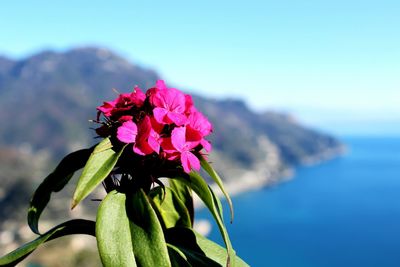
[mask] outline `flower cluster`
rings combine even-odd
[[[115,100],[106,102],[101,106],[97,107],[98,113],[98,121],[101,114],[103,114],[105,121],[101,127],[96,130],[99,135],[105,137],[109,135],[115,135],[120,142],[127,144],[132,144],[134,154],[145,156],[152,154],[156,154],[160,157],[167,160],[180,162],[185,172],[188,173],[193,169],[199,171],[200,167],[198,156],[203,147],[208,153],[211,149],[211,144],[204,138],[212,132],[212,126],[205,116],[194,107],[192,97],[183,93],[175,88],[167,88],[163,80],[159,80],[153,88],[148,89],[145,94],[137,86],[132,93],[128,93],[120,94]]]

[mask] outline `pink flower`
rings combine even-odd
[[[149,93],[151,104],[156,107],[153,110],[153,115],[157,122],[164,124],[170,124],[174,123],[178,126],[184,125],[186,123],[187,119],[185,115],[186,103],[186,99],[184,94],[178,90],[173,88],[166,88],[164,81],[160,80],[157,83],[157,88]]]
[[[199,159],[190,151],[198,145],[198,142],[191,142],[186,140],[186,127],[177,127],[172,130],[171,137],[171,142],[173,146],[176,150],[177,154],[179,154],[183,169],[187,174],[192,170],[190,169],[199,170],[200,168],[200,164]]]
[[[188,119],[189,123],[188,126],[192,129],[196,131],[203,137],[204,137],[210,134],[212,130],[212,126],[210,122],[208,120],[202,113],[198,111],[195,111],[191,113]]]
[[[159,153],[160,149],[161,138],[161,134],[164,127],[165,126],[159,123],[152,117],[150,120],[152,128],[149,135],[148,140],[149,145],[152,147],[155,152]]]
[[[156,83],[156,88],[160,90],[166,90],[168,89],[165,84],[164,80],[157,80]]]
[[[171,139],[171,137],[165,137],[167,138],[162,138],[161,140],[162,156],[169,160],[175,160],[179,158],[180,156],[180,154],[172,144]]]
[[[136,137],[138,132],[137,125],[132,121],[125,121],[117,130],[117,139],[124,143],[133,143],[136,141]]]
[[[146,116],[138,125],[139,131],[136,139],[136,143],[134,146],[134,152],[140,155],[147,155],[156,152],[158,155],[160,151],[160,136],[152,127],[151,120],[149,116]]]
[[[210,134],[212,130],[212,125],[202,113],[197,111],[193,111],[195,112],[191,113],[188,119],[189,120],[189,124],[187,126],[187,140],[194,141],[199,141],[200,143],[207,152],[211,151],[212,146],[211,145],[204,137]]]
[[[112,101],[104,102],[102,106],[97,107],[98,112],[98,120],[100,113],[103,113],[105,117],[117,116],[124,113],[124,112],[129,110],[133,107],[139,108],[143,106],[146,96],[138,87],[135,87],[133,92],[131,93],[120,94],[117,99]]]
[[[163,80],[158,80],[155,87],[148,89],[145,95],[137,86],[132,93],[120,94],[117,99],[108,102],[104,102],[102,106],[98,107],[99,114],[103,113],[105,120],[102,124],[96,131],[100,136],[104,137],[116,134],[117,139],[121,142],[127,144],[132,144],[133,153],[142,156],[159,154],[159,158],[178,162],[182,167],[184,172],[188,173],[192,170],[200,170],[199,152],[203,149],[211,151],[211,144],[204,138],[212,132],[212,125],[204,115],[195,108],[192,97],[174,88],[167,88]]]
[[[194,106],[194,103],[192,97],[189,95],[185,95],[185,113],[188,117],[192,112],[195,112],[196,110]]]
[[[118,120],[118,122],[123,123],[127,121],[131,121],[133,118],[133,116],[129,115],[123,115],[125,116],[121,116]]]
[[[145,102],[146,96],[141,90],[139,87],[135,87],[133,92],[132,92],[130,96],[131,98],[132,103],[137,107],[139,108],[143,106],[144,102]]]
[[[105,117],[110,117],[111,115],[112,110],[114,109],[117,102],[117,100],[112,100],[114,101],[103,102],[103,105],[98,107],[97,108],[98,112],[97,116],[97,120],[99,120],[100,114],[101,113],[103,113]]]

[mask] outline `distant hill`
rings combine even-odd
[[[156,80],[162,78],[153,70],[143,68],[106,49],[93,47],[73,49],[62,53],[46,51],[24,59],[15,60],[0,56],[0,181],[0,217],[7,217],[7,221],[0,221],[0,230],[7,229],[13,236],[13,241],[18,240],[27,202],[34,188],[62,157],[67,153],[94,143],[94,131],[89,128],[97,126],[88,121],[96,116],[96,107],[106,100],[110,100],[116,97],[113,88],[121,92],[130,91],[136,84],[145,89],[153,86]],[[336,155],[342,151],[343,145],[332,136],[315,131],[301,125],[290,115],[271,112],[256,113],[249,109],[243,101],[235,99],[212,99],[197,95],[194,98],[196,106],[208,116],[214,125],[214,133],[211,138],[213,149],[210,158],[221,173],[231,192],[237,192],[260,186],[280,179],[294,166],[326,159]],[[68,213],[72,187],[57,196],[58,201],[54,201],[45,215],[52,220]],[[97,203],[86,203],[88,208],[83,208],[82,214],[89,214]]]
[[[122,57],[107,49],[92,47],[85,47],[70,50],[62,53],[47,51],[20,60],[16,60],[0,57],[0,142],[1,147],[18,147],[22,146],[30,148],[33,152],[44,150],[50,153],[51,158],[59,159],[66,153],[93,143],[94,132],[88,128],[97,126],[87,121],[96,117],[95,107],[104,101],[115,98],[116,94],[112,89],[122,92],[129,91],[136,85],[145,88],[151,87],[160,76],[153,70],[143,68],[128,61]],[[196,106],[209,116],[214,125],[215,131],[212,140],[215,149],[210,158],[218,160],[217,166],[231,179],[240,178],[240,172],[261,168],[268,173],[279,173],[288,167],[325,157],[338,151],[342,146],[339,141],[331,136],[317,132],[301,125],[289,115],[271,112],[257,113],[250,110],[243,101],[234,99],[222,100],[211,99],[195,95]]]
[[[145,87],[151,86],[159,76],[153,71],[144,69],[129,62],[105,49],[89,48],[81,48],[62,53],[58,53],[47,51],[22,60],[14,61],[4,58],[0,59],[0,121],[5,127],[0,128],[0,143],[10,145],[19,145],[25,143],[31,145],[33,150],[50,149],[53,154],[60,156],[66,152],[85,145],[90,141],[89,127],[94,127],[87,120],[95,118],[96,112],[95,107],[105,99],[115,98],[112,88],[124,91],[132,89],[135,84]]]

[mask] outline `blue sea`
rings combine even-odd
[[[343,139],[350,151],[343,156],[316,166],[298,168],[295,176],[290,181],[234,197],[235,221],[228,228],[234,247],[238,254],[252,266],[291,267],[392,267],[400,267],[400,138],[359,137]],[[214,226],[210,238],[222,244],[218,229]],[[198,213],[198,218],[211,218],[205,209]]]

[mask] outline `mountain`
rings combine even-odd
[[[16,60],[0,56],[0,132],[0,211],[0,218],[8,218],[0,222],[0,229],[10,240],[18,242],[26,238],[27,229],[21,227],[25,216],[27,202],[35,187],[65,154],[74,150],[88,146],[96,141],[93,129],[98,126],[88,120],[96,118],[96,107],[102,104],[102,101],[114,99],[116,95],[115,91],[124,92],[131,90],[136,85],[146,89],[153,86],[156,80],[162,78],[155,71],[141,67],[104,48],[84,47],[63,52],[45,51],[20,60]],[[229,191],[234,193],[261,186],[281,179],[296,165],[327,159],[342,152],[344,146],[333,137],[303,126],[290,115],[268,111],[263,113],[257,113],[248,108],[243,101],[235,99],[211,99],[195,94],[194,100],[197,107],[208,116],[214,127],[214,133],[211,138],[213,150],[209,157],[216,169],[220,171]],[[72,193],[73,185],[58,194],[44,215],[51,225],[55,218],[58,222],[65,214],[69,214],[69,203]],[[68,216],[92,216],[97,203],[89,200]],[[9,250],[16,244],[0,241],[5,245],[2,249]]]
[[[52,154],[58,156],[90,142],[91,138],[89,127],[96,127],[87,121],[96,115],[95,107],[101,104],[103,100],[116,98],[113,88],[121,92],[131,90],[135,84],[145,89],[152,86],[159,77],[155,71],[143,68],[130,62],[106,49],[90,47],[73,49],[63,53],[46,51],[21,60],[14,60],[0,57],[0,122],[3,126],[0,130],[0,144],[9,146],[30,145],[35,152],[41,149],[49,149]],[[315,132],[298,124],[290,115],[267,112],[263,114],[254,113],[241,100],[217,100],[196,96],[195,101],[214,123],[215,127],[214,146],[227,158],[236,159],[243,167],[251,165],[262,153],[256,144],[261,135],[266,137],[277,146],[284,162],[290,165],[300,163],[307,157],[319,154],[325,149],[340,146],[339,142],[330,136]]]
[[[129,91],[136,85],[145,88],[151,87],[160,77],[155,71],[141,67],[128,61],[110,50],[93,47],[82,47],[63,52],[45,51],[20,60],[15,60],[0,56],[0,142],[0,147],[22,147],[31,150],[33,154],[46,150],[55,163],[65,154],[79,148],[85,147],[95,142],[93,129],[96,125],[88,121],[96,117],[95,108],[105,100],[113,99],[116,95],[115,90],[121,92]],[[325,158],[340,152],[343,147],[341,143],[333,137],[313,130],[303,126],[290,115],[271,112],[257,113],[248,108],[243,101],[235,99],[218,100],[196,95],[194,99],[196,104],[213,122],[215,132],[211,138],[214,148],[211,158],[227,180],[238,180],[251,172],[261,180],[267,177],[278,177],[289,168],[296,165]]]

